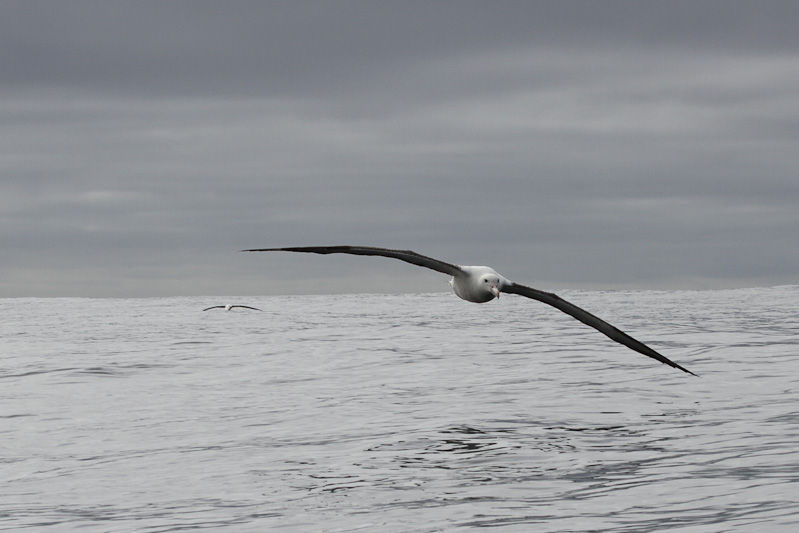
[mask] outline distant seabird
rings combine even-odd
[[[313,247],[268,248],[241,250],[247,252],[256,252],[279,251],[325,254],[339,253],[357,255],[381,256],[398,259],[408,263],[427,268],[452,276],[450,285],[456,295],[469,302],[483,303],[499,297],[502,292],[524,296],[547,304],[554,307],[602,333],[611,339],[635,351],[675,368],[693,375],[695,374],[596,316],[554,294],[542,291],[510,281],[488,266],[463,266],[447,263],[412,251],[360,246],[317,246]]]
[[[233,308],[237,307],[255,310],[262,311],[262,310],[252,307],[244,305],[234,305],[229,304],[225,305],[220,305],[209,307],[205,309],[202,310],[205,311],[212,309],[221,308],[227,310],[225,311],[229,311]]]

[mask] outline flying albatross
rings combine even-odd
[[[244,305],[234,305],[228,304],[226,305],[220,305],[209,307],[205,309],[203,309],[203,311],[207,311],[211,309],[221,308],[227,310],[225,311],[229,311],[233,308],[239,307],[253,310],[262,311],[260,309]]]
[[[463,266],[452,264],[410,251],[361,246],[315,246],[309,247],[266,248],[241,250],[245,252],[259,252],[278,251],[329,254],[339,253],[356,255],[379,256],[397,259],[408,263],[427,268],[452,276],[449,282],[454,294],[469,302],[483,303],[499,297],[502,292],[519,295],[539,301],[554,307],[602,333],[611,339],[633,350],[672,367],[693,375],[695,374],[596,316],[556,295],[513,282],[500,275],[490,267],[482,266]]]

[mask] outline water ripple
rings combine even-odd
[[[799,524],[799,408],[799,326],[799,287],[705,292],[567,292],[563,295],[630,331],[704,377],[698,379],[678,373],[624,349],[578,323],[533,302],[511,298],[482,306],[467,305],[448,294],[380,296],[373,295],[249,298],[264,313],[201,313],[205,299],[177,298],[129,300],[3,299],[1,398],[7,410],[2,416],[4,497],[0,507],[0,530],[169,531],[187,530],[439,532],[488,527],[508,531],[794,531]]]

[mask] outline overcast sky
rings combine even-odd
[[[447,290],[445,276],[384,258],[238,252],[241,248],[328,244],[356,244],[410,249],[457,264],[489,264],[510,279],[540,288],[708,288],[799,284],[799,2],[699,1],[395,1],[7,1],[0,3],[0,296],[58,296],[244,295],[345,292],[418,292]]]

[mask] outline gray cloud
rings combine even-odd
[[[5,161],[0,200],[0,237],[4,250],[0,295],[132,295],[424,290],[445,289],[437,275],[379,259],[294,257],[235,253],[244,247],[299,244],[367,244],[410,248],[455,262],[492,265],[511,278],[552,287],[704,287],[797,283],[798,230],[799,46],[793,26],[799,7],[796,3],[678,2],[380,3],[364,2],[6,2],[0,22],[0,92],[0,157]]]

